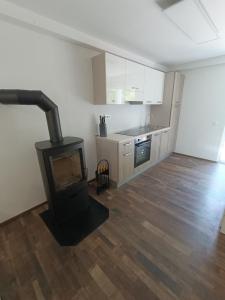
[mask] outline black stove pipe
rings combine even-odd
[[[20,90],[12,90],[0,89],[0,103],[8,105],[36,105],[45,112],[47,121],[50,138],[51,143],[58,143],[63,140],[60,122],[59,114],[57,105],[47,97],[44,93],[40,91]]]

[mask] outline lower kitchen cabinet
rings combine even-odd
[[[109,161],[110,169],[110,180],[118,185],[122,184],[124,182],[134,174],[134,139],[130,138],[119,141],[105,137],[97,137],[97,160],[99,161],[105,159]]]
[[[151,163],[155,163],[159,160],[160,154],[161,135],[161,132],[156,133],[152,134],[151,151],[151,157],[150,159]]]
[[[123,182],[124,181],[128,178],[132,176],[134,172],[134,142],[132,141],[128,142],[119,144],[119,152],[118,171],[119,182]],[[125,151],[123,150],[126,149]]]
[[[110,169],[110,180],[118,186],[119,186],[126,182],[133,177],[143,172],[148,168],[154,165],[159,162],[170,154],[170,140],[171,136],[169,128],[150,133],[152,137],[151,144],[151,151],[150,160],[134,168],[135,152],[135,144],[134,142],[135,138],[130,138],[125,136],[117,135],[112,135],[108,137],[97,137],[97,160],[105,159],[109,161]]]
[[[159,132],[152,134],[151,153],[151,162],[152,164],[157,162],[167,157],[169,153],[173,152],[171,151],[170,151],[169,147],[171,135],[170,137],[170,131],[168,128],[167,130]],[[171,142],[172,144],[172,139]]]
[[[176,140],[177,134],[177,126],[175,126],[171,128],[169,134],[168,150],[169,153],[171,153],[175,151]]]
[[[97,137],[96,144],[97,155],[97,159],[98,163],[99,161],[104,159],[108,160],[109,164],[110,178],[111,181],[116,182],[118,181],[118,143],[115,141],[105,138]]]
[[[170,125],[171,127],[178,126],[179,119],[180,115],[181,105],[180,103],[176,103],[172,105],[171,114]]]
[[[161,134],[160,152],[159,158],[160,160],[164,158],[168,155],[169,151],[168,153],[168,147],[170,135],[169,134],[169,130],[165,130],[167,131],[163,131]]]

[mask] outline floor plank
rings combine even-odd
[[[76,300],[87,299],[171,300],[175,299],[190,300],[225,300],[225,235],[220,233],[220,226],[225,207],[225,165],[210,162],[185,156],[175,154],[118,189],[111,189],[99,196],[95,195],[94,187],[90,185],[90,194],[110,209],[110,218],[98,229],[75,247],[60,247],[54,239],[38,214],[46,209],[46,205],[39,207],[28,213],[0,227],[0,296],[4,299],[45,299]]]

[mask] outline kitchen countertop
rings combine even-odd
[[[113,133],[115,134],[110,134],[106,137],[103,137],[97,136],[97,138],[102,139],[109,140],[117,142],[125,142],[126,140],[130,140],[135,138],[133,137],[124,135]]]
[[[146,135],[151,134],[152,134],[166,130],[169,130],[170,128],[171,127],[155,126],[151,126],[147,128],[150,130],[142,134],[135,136],[124,135],[120,133],[116,133],[110,134],[106,137],[102,137],[98,136],[98,138],[103,139],[105,139],[117,142],[126,142],[126,140],[131,140],[136,138],[139,137],[139,138]]]
[[[160,130],[164,129],[166,127],[161,126],[151,125],[147,125],[147,126],[132,128],[131,129],[119,132],[118,133],[118,134],[122,134],[123,135],[137,137],[135,136],[140,136],[144,134],[146,134]]]

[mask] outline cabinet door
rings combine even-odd
[[[173,104],[180,103],[181,103],[182,99],[183,90],[184,82],[184,75],[180,73],[176,72],[175,74],[174,89],[173,100]]]
[[[106,65],[106,86],[107,100],[107,104],[123,104],[124,102],[125,85],[126,81],[126,60],[117,56],[116,56],[106,53],[105,61]]]
[[[168,154],[168,150],[169,136],[169,130],[165,131],[163,131],[161,135],[160,153],[160,159],[161,159],[165,158]]]
[[[125,101],[143,101],[144,93],[144,66],[130,61],[126,61],[126,86]]]
[[[170,129],[169,136],[168,149],[168,153],[170,153],[174,152],[176,143],[177,131],[177,126],[174,126],[174,127]]]
[[[133,174],[134,170],[134,156],[132,152],[128,152],[123,154],[121,159],[120,162],[120,181],[124,181],[129,178]]]
[[[133,140],[131,141],[127,141],[124,143],[120,143],[119,146],[119,181],[122,182],[129,178],[129,177],[133,175],[134,171],[134,144]]]
[[[153,163],[157,162],[159,160],[160,156],[160,150],[161,136],[161,132],[157,133],[156,133],[152,135],[151,150],[151,155],[150,162]]]
[[[155,82],[154,74],[154,70],[148,67],[145,67],[145,75],[144,92],[144,104],[153,104],[154,102],[154,80]]]
[[[177,104],[173,105],[171,111],[170,126],[173,127],[178,125],[180,113],[181,106],[180,103],[175,103]]]
[[[148,67],[145,67],[145,76],[144,95],[144,103],[147,104],[162,104],[163,100],[164,85],[165,79],[165,74],[162,72],[153,69]]]
[[[155,72],[154,79],[155,77],[154,86],[154,98],[153,100],[155,104],[162,104],[163,100],[164,87],[165,77],[165,73],[155,70],[153,71]]]

